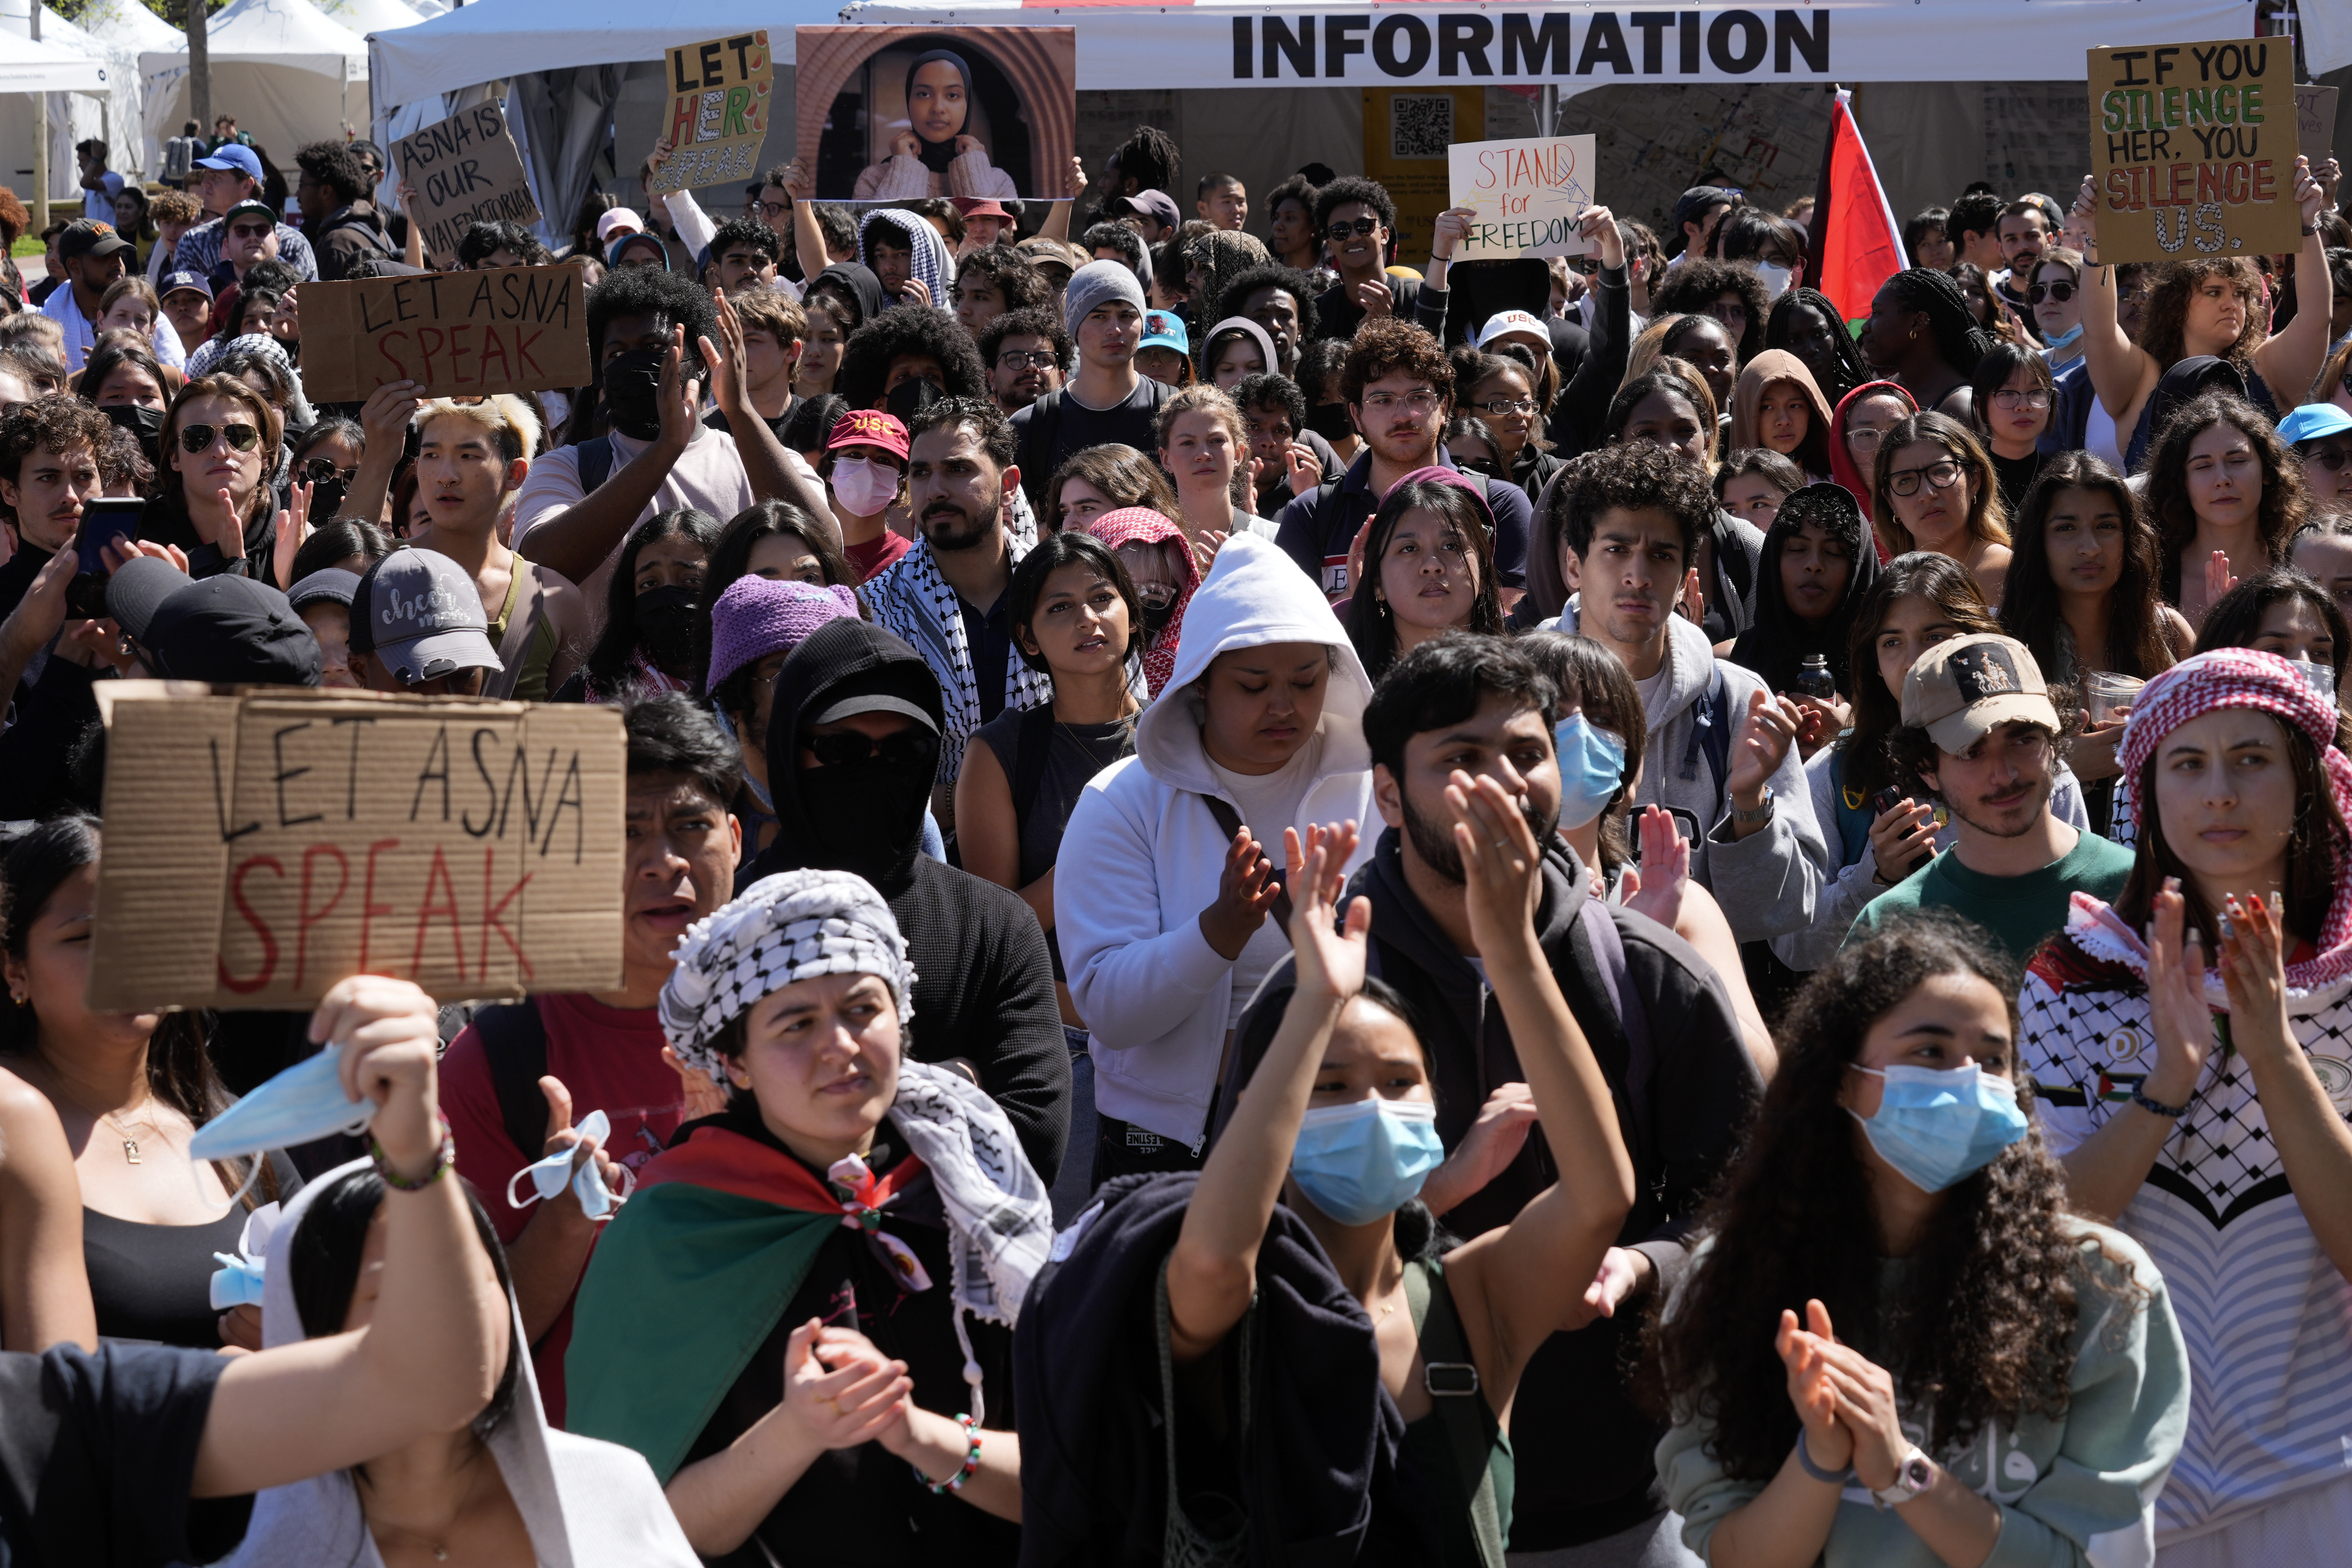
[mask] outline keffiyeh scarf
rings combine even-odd
[[[947,725],[942,739],[943,773],[959,771],[967,740],[982,722],[974,662],[957,594],[940,574],[928,540],[918,540],[904,556],[866,584],[866,598],[875,622],[919,651],[940,682]],[[1033,669],[1015,653],[1006,660],[1004,707],[1024,709],[1052,700],[1051,676]],[[1011,563],[1017,565],[1034,542],[1008,529]]]

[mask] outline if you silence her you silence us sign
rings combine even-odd
[[[621,983],[625,737],[613,708],[137,681],[105,683],[109,765],[89,1005],[108,1012],[192,1007],[308,1008],[340,979],[363,972],[409,978],[437,999],[490,998],[540,991],[608,991]]]
[[[315,402],[362,402],[382,384],[403,380],[419,382],[429,397],[574,388],[591,381],[582,270],[575,262],[556,265],[304,284],[302,296],[305,390]]]
[[[2160,261],[2194,256],[2294,252],[2302,245],[2300,209],[2294,196],[2298,144],[2292,43],[2284,38],[2088,50],[2093,171],[2098,205],[2097,259],[2109,263]]]

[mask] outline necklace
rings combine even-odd
[[[487,1451],[478,1447],[475,1457],[467,1463],[474,1468],[474,1472],[453,1510],[436,1533],[380,1521],[368,1513],[362,1502],[362,1514],[369,1530],[380,1538],[386,1532],[412,1539],[430,1550],[436,1562],[446,1563],[450,1559],[446,1537],[463,1517],[479,1483],[482,1472],[478,1463]]]
[[[142,1164],[140,1142],[137,1136],[110,1112],[101,1112],[99,1119],[106,1122],[121,1136],[126,1163],[135,1166]],[[160,1138],[163,1134],[153,1124],[142,1119],[137,1124],[150,1134]]]

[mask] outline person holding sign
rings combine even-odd
[[[961,54],[937,48],[919,55],[908,67],[904,86],[908,127],[892,139],[888,156],[859,173],[854,188],[856,200],[898,202],[932,196],[1004,198],[1020,196],[1011,174],[992,166],[987,150],[977,137],[966,133],[973,96],[971,69]]]
[[[2207,355],[2229,361],[2245,377],[2250,401],[2274,421],[2310,386],[2328,350],[2329,312],[2304,309],[2275,337],[2268,332],[2258,271],[2242,255],[2186,254],[2159,277],[2146,306],[2145,325],[2136,343],[2119,325],[2114,268],[2099,263],[2097,236],[2102,204],[2093,178],[2085,176],[2073,215],[2088,236],[2088,265],[2084,274],[2083,344],[2091,381],[2101,405],[2119,432],[2130,431],[2125,453],[2127,469],[2137,469],[2157,435],[2151,416],[2157,387],[2165,374],[2184,359]],[[2294,188],[2304,239],[2294,268],[2298,300],[2332,300],[2332,281],[2317,220],[2327,198],[2305,158],[2295,159]]]

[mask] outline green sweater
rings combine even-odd
[[[2118,897],[2134,865],[2135,852],[2089,832],[2080,832],[2075,847],[2058,860],[2036,871],[2017,877],[1990,876],[1962,866],[1956,848],[1935,856],[1927,866],[1863,907],[1845,940],[1846,946],[1869,938],[1889,922],[1923,909],[1947,909],[1980,925],[2003,944],[2014,961],[2022,965],[2045,938],[2064,929],[2071,894],[2080,890],[2107,903]]]
[[[2139,1311],[2119,1302],[2073,1330],[2069,1408],[2058,1420],[2029,1414],[2014,1423],[1989,1423],[1958,1451],[1934,1455],[1958,1479],[2000,1507],[2001,1531],[1982,1568],[2082,1568],[2094,1562],[2147,1562],[2154,1503],[2184,1438],[2190,1403],[2187,1353],[2160,1275],[2143,1249],[2118,1231],[2085,1221],[2069,1220],[2084,1237],[2076,1269],[2077,1288],[2085,1300],[2111,1300],[2126,1265],[2145,1297]],[[1765,1483],[1725,1476],[1707,1449],[1714,1423],[1696,1417],[1676,1423],[1656,1447],[1656,1462],[1669,1506],[1684,1518],[1683,1542],[1704,1558],[1716,1526],[1763,1491]],[[1879,1510],[1866,1489],[1848,1484],[1819,1561],[1826,1568],[1946,1568],[1895,1510]],[[1882,1296],[1902,1290],[1913,1263],[1897,1259],[1882,1263]],[[1905,1405],[1902,1426],[1916,1443],[1927,1436],[1921,1413]],[[1704,1265],[1704,1246],[1688,1265],[1692,1275]]]

